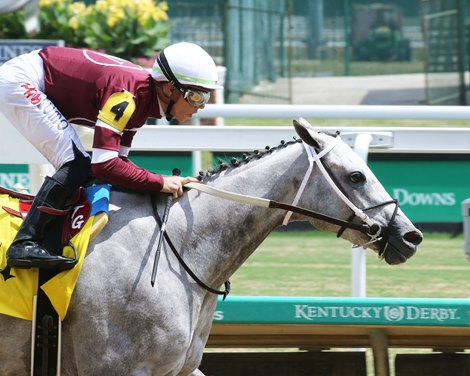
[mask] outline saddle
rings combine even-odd
[[[101,184],[79,189],[70,197],[65,210],[54,210],[53,214],[58,216],[57,224],[51,227],[45,242],[56,249],[62,249],[65,257],[78,258],[79,262],[73,269],[61,272],[43,283],[39,282],[39,273],[37,268],[21,269],[11,268],[6,265],[6,252],[29,209],[33,200],[34,196],[13,191],[0,186],[0,313],[32,321],[33,313],[33,297],[38,294],[39,289],[45,292],[54,308],[62,320],[65,318],[72,294],[81,269],[89,242],[103,229],[107,222],[110,185]]]

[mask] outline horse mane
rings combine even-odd
[[[221,159],[218,160],[218,166],[214,168],[199,172],[199,179],[201,180],[205,179],[212,178],[224,171],[229,169],[233,169],[246,164],[254,160],[258,160],[265,156],[269,155],[276,150],[284,148],[290,145],[303,142],[301,141],[303,140],[294,136],[292,140],[286,142],[285,140],[281,140],[279,145],[272,147],[268,145],[262,151],[256,150],[250,153],[243,153],[241,158],[232,157],[229,163],[227,163]],[[338,136],[339,130],[334,133],[324,132],[320,132],[332,137]]]
[[[295,137],[290,141],[281,140],[279,145],[272,147],[268,145],[262,150],[255,150],[250,153],[243,153],[240,158],[232,157],[228,163],[221,159],[218,160],[218,166],[214,168],[199,172],[199,179],[213,178],[217,175],[226,170],[236,168],[246,164],[254,160],[258,160],[265,156],[269,155],[276,150],[284,148],[290,145],[302,142],[300,138]]]

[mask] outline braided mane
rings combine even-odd
[[[216,175],[226,170],[235,168],[248,163],[253,160],[257,160],[265,156],[270,154],[274,151],[288,146],[294,144],[304,142],[299,138],[294,136],[293,140],[287,141],[281,140],[279,145],[274,147],[266,146],[263,151],[255,150],[250,153],[243,153],[241,158],[232,157],[229,163],[227,163],[221,159],[218,160],[218,166],[212,169],[208,169],[207,171],[200,171],[198,177],[201,181],[208,178],[212,178]],[[340,134],[339,130],[333,133],[325,131],[320,131],[320,132],[332,137],[338,136]]]
[[[292,141],[287,141],[281,140],[279,145],[274,147],[266,146],[263,151],[255,150],[250,153],[243,153],[241,158],[231,158],[230,163],[226,163],[221,159],[219,159],[217,167],[206,171],[199,171],[199,179],[205,179],[213,177],[218,174],[224,171],[229,169],[233,169],[246,164],[254,160],[258,160],[265,156],[270,154],[274,151],[279,149],[284,148],[290,145],[303,142],[303,141],[295,136]]]
[[[217,168],[209,169],[206,171],[200,171],[198,178],[201,180],[214,177],[216,175],[226,170],[235,168],[248,163],[253,160],[257,160],[265,156],[270,154],[274,151],[288,146],[297,143],[301,143],[303,140],[294,136],[293,140],[287,141],[281,140],[279,145],[274,147],[266,146],[264,150],[260,151],[256,150],[250,153],[243,153],[241,158],[231,158],[230,163],[226,163],[221,159],[218,160],[218,164]],[[337,131],[335,133],[323,132],[319,132],[333,137],[337,136],[341,132]]]

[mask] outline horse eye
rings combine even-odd
[[[356,172],[352,172],[349,176],[350,181],[353,183],[362,183],[366,181],[366,179],[364,175],[360,172],[358,171],[354,171]]]

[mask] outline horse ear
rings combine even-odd
[[[310,124],[304,118],[299,118],[299,121],[293,119],[293,124],[295,129],[297,133],[303,141],[314,148],[321,149],[319,138],[316,137],[319,133],[314,130]]]

